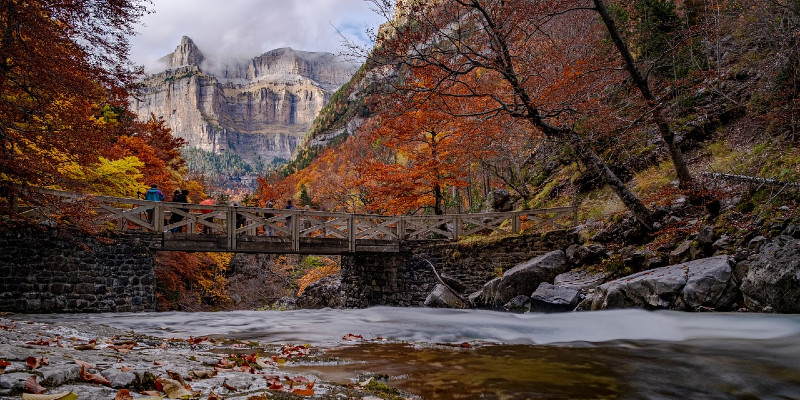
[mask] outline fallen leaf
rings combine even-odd
[[[316,392],[312,389],[293,389],[291,393],[302,396],[313,396]]]
[[[171,379],[161,378],[156,381],[160,381],[163,388],[164,393],[171,399],[184,398],[188,398],[194,396],[194,392],[189,390],[177,381]]]
[[[153,364],[156,365],[160,366],[165,364],[164,362],[160,362],[160,361],[155,360],[154,359]]]
[[[213,388],[210,392],[208,397],[207,400],[223,400],[224,398],[214,392]]]
[[[279,390],[283,389],[283,385],[279,383],[274,383],[269,386],[269,389],[274,390]]]
[[[182,376],[177,372],[168,370],[166,371],[170,379],[177,381],[181,385],[185,387],[186,383]]]
[[[186,340],[189,343],[193,345],[195,345],[207,340],[208,340],[208,337],[199,337],[197,338],[190,336],[190,338]]]
[[[217,375],[217,371],[215,370],[199,371],[192,370],[194,371],[189,371],[189,375],[194,377],[198,379],[209,379]]]
[[[110,381],[98,373],[93,374],[86,372],[85,368],[81,366],[80,376],[82,381],[96,384],[100,384],[110,386]]]
[[[6,367],[11,365],[13,363],[0,359],[0,369],[4,369]]]
[[[234,392],[238,391],[238,388],[235,387],[229,384],[228,385],[226,380],[224,380],[222,386],[232,392]]]
[[[23,393],[22,400],[78,400],[78,395],[73,392],[61,392],[63,393],[49,394],[37,394]]]
[[[0,329],[1,329],[5,330],[10,331],[16,328],[16,323],[15,323],[11,325],[0,325]]]
[[[141,393],[152,397],[159,398],[161,397],[160,392],[156,391],[142,391]]]
[[[463,348],[472,348],[473,346],[467,342],[464,342],[460,344],[460,347]]]
[[[74,362],[83,369],[94,369],[95,367],[91,364],[87,362],[81,360],[75,359],[73,359]]]
[[[115,400],[133,400],[133,397],[129,391],[130,390],[124,389],[120,389],[117,393],[114,399]]]
[[[123,372],[129,372],[133,370],[131,367],[125,366],[123,366],[119,369]]]
[[[24,383],[24,391],[28,393],[37,394],[43,394],[47,389],[43,387],[37,382],[37,376],[32,374]]]
[[[342,340],[347,341],[354,341],[363,340],[363,336],[361,335],[353,335],[352,333],[346,334],[348,335],[343,336]]]
[[[168,344],[166,342],[162,342],[158,347],[160,349],[166,349],[168,348]]]
[[[89,344],[84,344],[78,345],[74,347],[75,349],[80,351],[89,350],[95,350],[96,348],[96,343],[87,343]]]

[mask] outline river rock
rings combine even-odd
[[[8,393],[10,391],[20,391],[23,389],[25,380],[26,380],[33,374],[22,372],[16,372],[14,373],[0,374],[0,391]]]
[[[800,240],[787,236],[780,236],[774,239],[764,242],[754,260],[749,261],[748,270],[742,282],[741,289],[746,307],[754,311],[762,311],[768,307],[779,313],[800,313]]]
[[[645,271],[600,285],[592,300],[592,310],[625,308],[668,309],[691,311],[708,309],[727,310],[731,309],[738,295],[732,267],[733,261],[730,256],[722,255]]]
[[[564,312],[573,310],[577,305],[580,300],[580,293],[577,289],[553,285],[544,281],[531,296],[531,305],[530,310],[536,312]]]
[[[531,306],[531,297],[523,295],[520,295],[513,298],[507,303],[503,306],[506,311],[517,312],[523,313],[529,311]]]
[[[610,275],[610,273],[602,272],[592,273],[582,270],[575,270],[560,274],[554,278],[553,285],[579,290],[584,290],[596,287],[603,283]]]
[[[341,277],[339,275],[325,277],[307,286],[302,295],[298,296],[296,300],[295,306],[299,308],[308,309],[335,308],[341,308],[344,304],[344,296],[341,284]]]
[[[116,388],[123,388],[131,386],[135,382],[137,378],[136,374],[132,372],[128,371],[122,371],[117,368],[110,368],[101,372],[101,375],[108,379],[111,387]]]
[[[71,381],[79,380],[80,376],[80,368],[76,365],[72,364],[70,365],[65,365],[44,367],[39,370],[42,375],[41,384],[44,386],[59,386]]]
[[[556,276],[564,272],[569,268],[563,251],[556,250],[522,263],[505,272],[502,277],[496,278],[486,283],[480,291],[469,296],[471,302],[477,307],[482,308],[499,309],[517,295],[526,295],[533,292],[543,282],[553,282]]]
[[[670,264],[676,264],[688,261],[691,255],[690,254],[692,247],[692,241],[685,241],[669,254],[669,260]]]
[[[444,285],[438,283],[425,299],[424,305],[428,307],[441,308],[465,308],[466,304],[448,288]]]

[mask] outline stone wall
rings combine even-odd
[[[33,227],[9,231],[0,231],[0,310],[24,313],[151,311],[155,309],[155,278],[153,265],[154,253],[152,249],[160,246],[161,236],[152,234],[129,234],[112,237],[102,241],[75,231],[63,229],[46,229]]]
[[[463,285],[463,293],[468,294],[477,291],[489,280],[520,263],[553,250],[566,248],[580,240],[576,234],[565,231],[555,231],[542,235],[520,235],[489,242],[471,243],[416,242],[401,246],[401,253],[384,253],[343,255],[341,277],[345,307],[358,308],[379,305],[404,306],[420,306],[437,282],[431,268],[432,263],[440,275],[448,276]]]

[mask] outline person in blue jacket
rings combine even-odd
[[[163,201],[165,198],[164,194],[158,188],[157,184],[152,184],[150,189],[144,194],[145,200],[154,201]],[[152,224],[153,222],[153,209],[148,209],[147,212],[148,218],[148,222]]]

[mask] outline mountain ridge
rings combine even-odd
[[[184,36],[175,51],[160,59],[165,69],[148,75],[131,100],[132,110],[143,120],[153,115],[164,118],[174,135],[187,141],[187,149],[189,153],[198,151],[213,155],[229,154],[241,160],[241,167],[229,168],[189,160],[189,168],[203,173],[233,176],[254,175],[290,158],[293,152],[319,112],[336,90],[350,79],[356,67],[330,53],[300,51],[289,48],[274,49],[247,60],[215,60],[205,56],[191,38]]]

